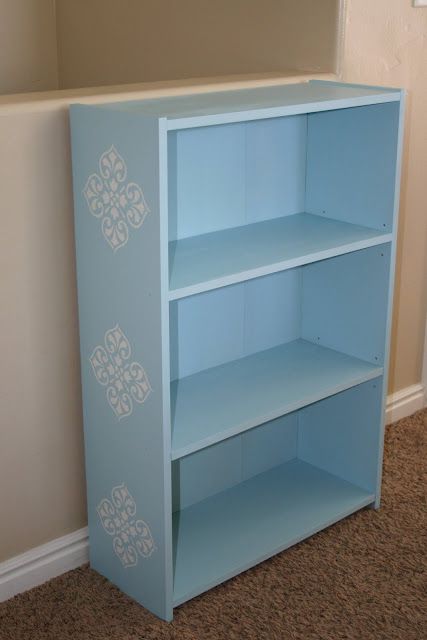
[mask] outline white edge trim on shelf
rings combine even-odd
[[[89,559],[89,550],[88,529],[86,527],[64,536],[56,539],[46,544],[34,548],[26,552],[0,563],[0,603],[18,594],[28,590],[64,573],[85,564]]]
[[[386,425],[409,416],[421,409],[425,406],[425,393],[423,383],[418,383],[405,388],[395,393],[391,394],[387,397],[386,412]]]
[[[0,564],[0,603],[20,593],[24,592],[66,572],[85,564],[89,559],[89,548],[88,531],[86,527],[23,553]],[[425,406],[424,384],[418,383],[388,396],[386,410],[386,424],[390,423],[408,416]]]

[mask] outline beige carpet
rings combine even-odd
[[[368,509],[354,515],[323,532],[179,608],[171,625],[163,623],[118,591],[105,580],[84,566],[0,605],[0,640],[74,639],[131,640],[175,639],[180,640],[259,640],[371,640],[427,640],[427,521],[426,517],[427,461],[427,409],[387,429],[382,507],[378,512]]]

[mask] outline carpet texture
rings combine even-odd
[[[0,605],[0,640],[93,640],[327,640],[427,640],[427,497],[427,409],[388,428],[386,438],[382,507],[378,512],[368,508],[356,514],[188,603],[177,609],[172,625],[162,622],[122,594],[104,579],[86,567],[79,568]]]

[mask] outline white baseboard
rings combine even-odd
[[[88,531],[86,527],[45,544],[34,548],[0,564],[0,602],[4,601],[19,593],[26,591],[87,562],[89,558],[89,552]]]
[[[55,577],[80,566],[89,560],[89,544],[87,527],[52,541],[6,561],[0,564],[0,602],[41,584]],[[416,384],[388,396],[386,410],[386,424],[390,423],[408,416],[425,406],[425,396],[423,384]]]
[[[423,384],[419,383],[420,384],[414,384],[388,396],[386,407],[386,425],[409,416],[421,409],[425,406],[425,392]]]

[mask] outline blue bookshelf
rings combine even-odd
[[[313,81],[293,85],[91,106],[71,105],[71,125],[82,382],[91,566],[156,615],[170,621],[175,607],[362,508],[380,506],[383,435],[397,222],[403,100],[401,90]]]

